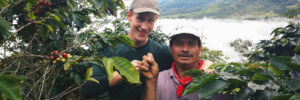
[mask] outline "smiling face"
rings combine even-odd
[[[198,45],[197,39],[194,37],[190,35],[179,35],[175,37],[173,42],[171,46],[170,44],[170,53],[172,54],[173,58],[174,59],[176,64],[185,65],[193,65],[198,62],[199,55],[201,54],[201,45]]]
[[[147,43],[148,37],[150,33],[151,33],[155,23],[158,17],[155,13],[148,12],[140,13],[135,13],[128,11],[127,14],[127,18],[130,23],[131,23],[130,30],[129,34],[128,35],[132,40],[135,44],[143,43]]]

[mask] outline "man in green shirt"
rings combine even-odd
[[[116,56],[123,57],[130,61],[135,60],[142,60],[142,57],[148,53],[152,53],[157,62],[160,71],[171,68],[169,67],[173,61],[171,54],[169,52],[168,45],[160,44],[148,38],[149,34],[151,33],[155,23],[158,18],[159,12],[158,4],[156,0],[133,0],[131,4],[130,9],[127,13],[127,20],[131,23],[130,30],[128,36],[135,44],[135,51],[123,44],[119,44],[113,51],[109,48],[104,48],[102,51],[101,49],[99,54],[108,57],[112,57]],[[141,98],[142,92],[144,86],[142,85],[138,86],[132,85],[123,80],[120,74],[116,71],[114,72],[112,80],[108,82],[108,78],[107,74],[94,65],[93,67],[93,73],[92,77],[100,82],[100,84],[92,81],[88,81],[82,86],[81,91],[83,97],[88,98],[95,97],[103,93],[108,89],[108,94],[111,100],[138,100]],[[141,79],[142,83],[144,83],[144,78],[142,75]]]

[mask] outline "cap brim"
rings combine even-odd
[[[178,36],[181,35],[189,35],[195,37],[200,40],[201,40],[200,37],[194,34],[188,33],[183,33],[185,32],[181,33],[177,33],[173,35],[170,37],[169,36],[169,40],[173,39]]]
[[[154,13],[158,15],[160,15],[159,12],[153,9],[149,8],[136,8],[132,10],[134,11],[132,12],[137,13],[150,12]]]

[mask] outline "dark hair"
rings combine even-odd
[[[133,9],[131,9],[129,10],[131,15],[133,15],[134,14]]]
[[[201,47],[202,46],[201,43],[200,37],[187,33],[188,34],[184,33],[182,33],[180,34],[174,35],[170,37],[170,39],[169,43],[170,47],[173,47],[173,45],[175,41],[178,37],[178,36],[183,35],[187,35],[187,36],[192,38],[196,40],[198,44],[198,47]]]

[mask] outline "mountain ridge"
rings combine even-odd
[[[206,17],[217,18],[230,18],[251,19],[264,19],[278,17],[285,11],[289,8],[299,8],[300,6],[299,0],[158,0],[158,1],[160,8],[161,16],[164,18],[191,18],[198,19]]]

